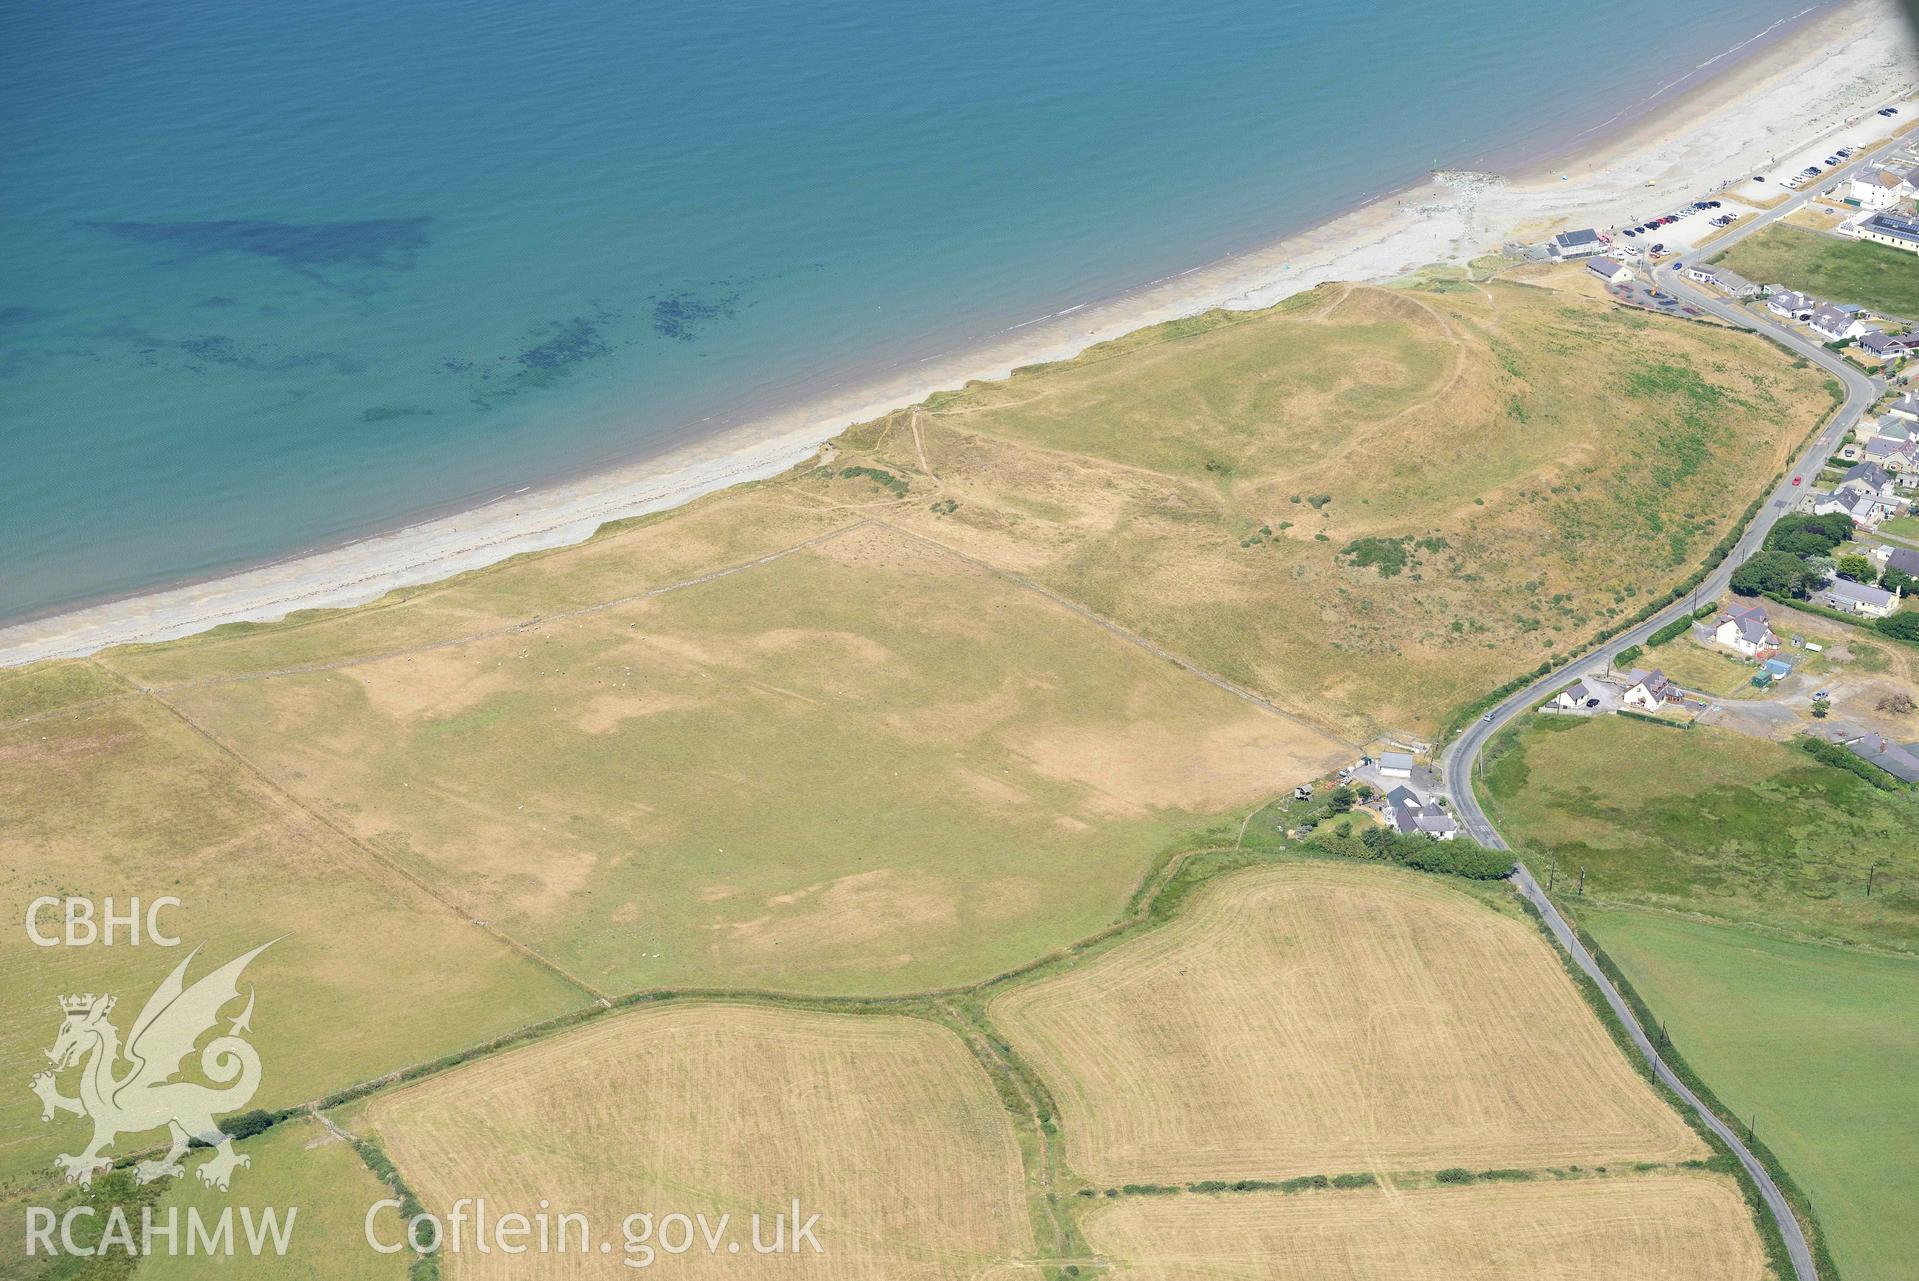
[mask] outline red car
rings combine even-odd
[[[1802,476],[1796,474],[1792,479],[1791,484],[1796,487],[1801,485],[1802,480]]]

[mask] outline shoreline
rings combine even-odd
[[[689,442],[685,438],[648,458],[505,494],[337,545],[199,580],[60,610],[0,626],[0,667],[89,654],[116,644],[172,639],[231,622],[274,620],[294,611],[360,605],[396,589],[437,581],[517,555],[583,541],[605,522],[673,508],[721,489],[779,474],[807,460],[843,429],[969,382],[1005,378],[1014,368],[1069,358],[1102,341],[1214,308],[1257,310],[1331,279],[1380,283],[1434,263],[1464,263],[1522,232],[1530,239],[1562,225],[1612,225],[1708,192],[1752,171],[1764,153],[1811,141],[1914,86],[1919,70],[1899,15],[1886,0],[1849,0],[1828,10],[1814,6],[1700,65],[1694,75],[1730,57],[1732,62],[1669,97],[1684,76],[1576,137],[1599,136],[1559,159],[1516,162],[1509,177],[1470,171],[1444,172],[1253,250],[1197,266],[1113,296],[1010,326],[978,346],[931,357],[850,390],[825,393]]]

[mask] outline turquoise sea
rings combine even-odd
[[[499,3],[0,1],[0,620],[275,558],[516,487],[632,457],[771,404],[921,358],[1275,238],[1447,166],[1492,165],[1542,153],[1804,7],[1812,0],[1384,0],[1368,5],[1232,0],[1193,4],[986,0]]]

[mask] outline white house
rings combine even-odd
[[[1657,712],[1669,702],[1679,702],[1683,694],[1658,669],[1651,672],[1635,669],[1627,677],[1627,687],[1621,701],[1624,706],[1647,712]]]
[[[1744,299],[1757,296],[1760,292],[1760,287],[1737,273],[1721,267],[1694,266],[1687,269],[1687,275],[1694,280],[1717,289],[1735,298]]]
[[[1414,764],[1413,756],[1409,753],[1392,751],[1382,752],[1379,760],[1379,774],[1385,778],[1411,778]]]
[[[1860,309],[1839,304],[1828,303],[1820,306],[1814,310],[1808,322],[1813,331],[1829,342],[1858,337],[1871,327],[1861,317]]]
[[[1388,816],[1395,830],[1403,835],[1420,834],[1436,840],[1448,841],[1455,839],[1458,831],[1457,821],[1444,809],[1436,804],[1424,803],[1408,788],[1398,787],[1387,794],[1386,805]]]
[[[1868,169],[1854,176],[1850,181],[1849,198],[1868,210],[1882,210],[1891,208],[1902,199],[1915,193],[1913,175],[1907,171],[1894,168]]]
[[[1919,335],[1889,335],[1877,329],[1872,329],[1858,337],[1857,347],[1877,357],[1883,362],[1900,361],[1919,348]]]
[[[1839,489],[1831,492],[1813,496],[1809,501],[1809,509],[1814,515],[1845,514],[1858,525],[1870,528],[1900,511],[1907,504],[1905,499],[1851,489]]]
[[[1817,300],[1803,293],[1774,286],[1766,301],[1767,309],[1788,320],[1809,321],[1818,306]]]
[[[1888,617],[1899,608],[1900,593],[1835,577],[1813,597],[1818,602],[1843,612],[1877,618]]]
[[[1887,406],[1889,415],[1910,422],[1919,422],[1919,392],[1908,392]]]
[[[1599,701],[1600,695],[1583,680],[1556,694],[1550,705],[1561,711],[1583,711],[1588,709]]]
[[[1884,469],[1874,462],[1866,461],[1854,465],[1844,472],[1837,488],[1864,494],[1878,495],[1886,493],[1893,485],[1893,477]]]
[[[1625,263],[1601,256],[1587,260],[1587,268],[1599,276],[1609,284],[1619,284],[1631,281],[1634,277],[1633,269]]]
[[[1604,253],[1606,249],[1606,243],[1594,229],[1588,228],[1558,233],[1547,246],[1549,255],[1556,259],[1571,260],[1590,257]]]
[[[1714,634],[1715,642],[1749,659],[1754,659],[1779,648],[1779,638],[1770,628],[1767,612],[1757,604],[1749,606],[1737,606],[1717,616]]]

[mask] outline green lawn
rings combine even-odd
[[[1884,521],[1879,527],[1880,532],[1903,538],[1919,539],[1919,518],[1903,516]]]
[[[1850,1279],[1908,1276],[1919,1253],[1919,1217],[1912,1214],[1912,1189],[1919,1186],[1919,977],[1919,960],[1765,937],[1746,930],[1632,910],[1587,910],[1580,921],[1611,955],[1666,1027],[1675,1047],[1730,1110],[1749,1120],[1811,1199],[1841,1274]]]
[[[1919,318],[1919,262],[1910,254],[1869,242],[1843,240],[1777,222],[1712,260],[1764,284],[1780,284],[1825,298],[1858,304],[1875,311],[1907,318]]]
[[[1677,731],[1616,716],[1586,720],[1544,718],[1521,733],[1502,735],[1489,750],[1480,791],[1499,826],[1542,876],[1555,863],[1563,880],[1585,869],[1587,895],[1601,900],[1672,908],[1772,926],[1810,936],[1919,952],[1919,794],[1881,792],[1849,772],[1819,764],[1792,746],[1706,728]],[[1868,870],[1878,862],[1876,894],[1864,896]]]

